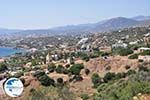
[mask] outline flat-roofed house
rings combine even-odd
[[[137,50],[140,52],[141,52],[145,51],[150,50],[150,48],[144,47],[142,47]]]

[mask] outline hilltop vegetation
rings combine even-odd
[[[141,70],[139,67],[139,71],[131,74],[130,75],[128,70],[128,73],[120,73],[116,74],[112,73],[108,73],[103,77],[104,82],[98,83],[100,84],[96,86],[98,93],[95,94],[93,98],[95,100],[132,100],[134,96],[136,96],[139,94],[137,93],[146,94],[150,94],[150,79],[147,77],[149,77],[150,69],[148,69],[144,67],[143,66]],[[96,83],[97,85],[98,80],[101,80],[101,78],[98,78]],[[94,87],[95,85],[95,80],[94,82]],[[145,69],[147,70],[142,70]],[[94,75],[95,77],[95,74]]]

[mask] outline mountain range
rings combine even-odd
[[[85,33],[95,32],[99,32],[110,31],[120,29],[132,27],[138,27],[149,26],[150,24],[150,16],[137,16],[135,17],[130,18],[122,17],[118,17],[105,20],[95,23],[87,24],[71,25],[59,27],[48,29],[44,29],[30,30],[26,30],[12,29],[8,29],[0,28],[0,37],[17,36],[24,36],[29,37],[34,36],[32,37],[44,36],[61,35],[67,35]]]

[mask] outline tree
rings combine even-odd
[[[75,75],[73,78],[73,80],[78,81],[82,81],[83,79],[81,75]]]
[[[36,60],[32,60],[32,62],[31,60],[32,66],[36,66],[37,64]]]
[[[69,70],[69,72],[73,73],[71,74],[79,75],[82,68],[83,70],[84,66],[83,64],[75,64],[71,66]]]
[[[99,86],[102,82],[100,76],[96,73],[94,73],[91,78],[95,88]]]
[[[131,55],[127,58],[132,59],[138,59],[139,54],[134,54],[132,55]]]
[[[88,100],[89,98],[88,94],[82,94],[81,96],[82,100]]]
[[[89,57],[87,54],[84,53],[80,55],[82,60],[85,60],[86,62],[89,61],[90,58]]]
[[[57,81],[58,82],[56,83],[63,84],[63,79],[62,78],[58,78]]]
[[[126,73],[129,77],[129,75],[136,74],[136,71],[134,70],[130,70]]]
[[[90,72],[90,70],[86,68],[85,71],[85,73],[87,76]]]
[[[125,66],[126,70],[127,70],[131,68],[129,65],[127,65]]]
[[[44,71],[36,71],[33,75],[33,76],[38,78],[38,80],[41,76],[45,75],[45,72]]]
[[[55,84],[55,82],[52,78],[48,77],[46,74],[44,75],[40,77],[39,76],[39,80],[43,86],[48,86],[52,85],[53,87]]]
[[[65,69],[62,65],[58,65],[56,69],[55,69],[57,73],[63,73]]]
[[[118,73],[115,75],[115,79],[119,79],[127,77],[126,76],[126,75],[123,71],[122,73]]]
[[[106,82],[107,82],[115,78],[115,73],[108,72],[108,74],[107,72],[103,79],[105,83]]]
[[[133,51],[131,49],[127,48],[115,48],[117,49],[113,49],[113,52],[120,55],[121,56],[126,56],[133,53]]]
[[[50,72],[54,72],[56,68],[57,67],[53,64],[49,64],[51,65],[48,65],[48,71]]]
[[[141,65],[140,67],[139,65],[139,71],[143,71],[148,72],[150,70],[148,68]]]
[[[150,50],[146,50],[142,52],[141,55],[150,55]]]
[[[7,70],[8,69],[5,63],[0,63],[0,72],[3,72]]]

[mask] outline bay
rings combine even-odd
[[[9,47],[0,47],[0,57],[6,57],[12,55],[16,53],[19,53],[24,51],[24,49],[16,49]]]

